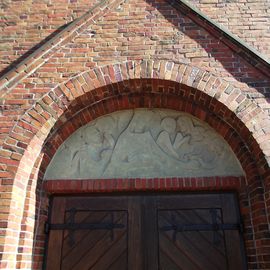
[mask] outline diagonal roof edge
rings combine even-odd
[[[270,60],[264,55],[260,53],[241,39],[213,20],[207,16],[198,9],[189,3],[185,0],[167,0],[173,7],[181,11],[186,11],[185,15],[186,15],[191,19],[207,30],[209,32],[214,35],[238,54],[242,57],[253,66],[269,77],[270,77]]]
[[[0,97],[2,97],[10,91],[14,87],[23,79],[33,72],[47,61],[51,54],[58,50],[62,45],[70,41],[75,37],[91,23],[94,23],[97,19],[103,15],[108,11],[118,6],[123,0],[102,0],[90,9],[84,14],[80,17],[74,20],[61,31],[39,48],[32,53],[22,61],[9,71],[4,74],[0,79]]]

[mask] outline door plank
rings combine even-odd
[[[160,254],[160,258],[162,254],[164,254],[171,259],[174,263],[176,265],[180,267],[181,267],[182,265],[183,269],[196,270],[204,270],[206,269],[200,267],[200,264],[195,261],[197,260],[192,260],[192,258],[189,253],[188,253],[184,250],[181,249],[181,246],[177,247],[172,243],[171,239],[170,239],[165,235],[161,233],[159,236],[159,240],[160,249],[164,253]],[[161,268],[164,269],[171,270],[165,265],[161,265]]]
[[[98,233],[93,235],[93,231],[89,230],[77,230],[72,232],[74,234],[73,238],[77,240],[76,241],[72,247],[69,242],[70,231],[66,230],[65,229],[63,244],[63,248],[62,259],[65,260],[66,258],[72,260],[71,258],[74,258],[74,255],[79,254],[81,254],[85,248],[90,246],[95,243],[95,239],[97,235],[101,235],[100,237],[104,236],[104,231],[103,234],[98,234]],[[102,223],[106,220],[107,214],[106,212],[102,213],[94,213],[94,218],[92,217],[92,213],[88,212],[89,216],[88,217],[83,219],[84,223],[89,222],[89,223],[94,220],[94,221]],[[66,265],[70,265],[69,261]],[[100,219],[98,221],[98,214]],[[100,230],[99,233],[102,233]],[[77,222],[78,220],[76,220],[76,224]]]
[[[118,217],[115,218],[115,222],[120,223],[125,225],[125,228],[121,229],[115,229],[113,233],[114,233],[114,240],[111,239],[111,232],[106,230],[97,230],[91,231],[87,235],[80,243],[77,248],[73,250],[74,252],[67,257],[63,262],[63,270],[70,269],[88,269],[94,265],[104,253],[113,247],[114,243],[116,243],[121,235],[127,236],[127,226],[126,222],[127,216],[125,212],[122,210]]]
[[[161,250],[160,251],[160,267],[157,269],[164,270],[168,269],[171,270],[183,270],[183,268],[181,266],[174,264],[173,260],[169,257]]]
[[[216,209],[218,216],[218,222],[235,224],[239,222],[236,200],[233,194],[184,194],[150,195],[146,194],[142,196],[135,195],[129,196],[90,196],[54,197],[50,223],[64,224],[68,222],[71,208],[76,208],[74,223],[109,223],[113,212],[113,223],[124,224],[125,228],[114,229],[114,236],[112,240],[110,231],[104,229],[100,230],[66,230],[62,231],[58,230],[51,231],[49,236],[48,249],[47,270],[53,270],[171,270],[233,270],[246,269],[240,244],[241,240],[239,231],[220,231],[216,232],[220,240],[219,246],[213,244],[213,232],[191,231],[177,232],[175,241],[173,236],[174,230],[167,231],[161,230],[162,227],[172,225],[175,220],[177,224],[212,224],[212,217],[208,209]],[[70,244],[70,236],[74,237],[74,244]]]
[[[52,270],[57,270],[61,269],[61,261],[62,247],[62,243],[63,231],[50,231],[49,234],[49,238],[47,252],[47,258],[46,268]],[[62,197],[54,197],[53,200],[53,204],[51,217],[50,222],[53,223],[64,223],[64,216],[66,204],[66,199]]]
[[[213,232],[207,232],[197,231],[199,232],[194,232],[189,234],[189,239],[195,243],[199,244],[201,250],[206,251],[210,254],[212,255],[207,259],[215,258],[215,260],[220,261],[223,266],[224,257],[226,256],[226,252],[224,244],[224,235],[223,231],[215,232],[219,238],[220,240],[220,244],[218,245],[213,245]],[[203,224],[201,223],[211,224],[211,222],[206,218],[202,218],[201,220],[203,221],[196,223],[192,217],[192,215],[188,216],[185,212],[186,211],[177,211],[178,216],[180,216],[182,221],[187,224]],[[191,214],[193,213],[188,213]]]
[[[113,248],[113,244],[120,240],[126,233],[123,231],[124,232],[117,233],[117,234],[114,241],[111,241],[109,232],[106,232],[105,237],[101,240],[103,241],[98,241],[96,245],[91,250],[87,250],[87,251],[84,255],[78,262],[74,268],[74,270],[76,269],[81,270],[86,270],[90,269],[103,257],[106,252],[109,252],[110,249]]]
[[[127,238],[125,234],[123,234],[110,248],[108,251],[109,252],[104,253],[102,257],[100,257],[100,258],[95,265],[88,269],[90,270],[94,270],[109,269],[110,265],[114,262],[115,258],[124,253],[127,249]],[[125,258],[126,263],[122,269],[125,270],[127,267],[127,258]]]
[[[241,236],[239,232],[240,231],[233,230],[235,231],[225,231],[225,235],[227,250],[227,259],[228,261],[229,269],[245,269],[248,267],[243,259],[245,257],[243,244],[241,240]],[[219,194],[222,206],[223,212],[223,218],[225,223],[240,223],[241,221],[239,217],[239,210],[237,207],[236,197],[234,196],[228,196],[228,194]]]
[[[143,255],[142,244],[143,241],[142,236],[142,218],[141,201],[141,197],[139,196],[137,197],[130,197],[128,203],[128,210],[129,214],[128,219],[128,270],[135,270],[144,269],[143,266],[143,258],[142,253]]]
[[[142,223],[142,234],[143,240],[144,246],[143,244],[144,264],[144,269],[150,270],[154,270],[158,269],[158,224],[156,206],[156,201],[154,197],[144,197],[142,200],[142,214],[143,218]]]
[[[127,250],[126,250],[117,258],[116,259],[116,260],[112,262],[112,263],[108,269],[109,270],[125,270],[127,269],[128,257]]]
[[[166,235],[173,243],[179,250],[183,250],[184,253],[189,254],[190,258],[194,261],[199,261],[202,266],[206,269],[226,269],[226,258],[219,253],[213,246],[213,232],[177,232],[175,241],[173,241],[173,231],[168,232],[159,232]],[[159,219],[160,223],[159,227],[171,225],[171,221],[169,217],[165,218],[163,217]],[[182,224],[192,224],[186,222],[182,222]],[[208,243],[212,242],[212,244]]]
[[[241,252],[241,241],[239,232],[236,230],[231,231],[221,231],[215,232],[216,235],[220,241],[219,245],[213,244],[213,238],[214,232],[181,232],[177,233],[176,242],[172,241],[177,246],[180,242],[182,252],[189,255],[192,261],[197,260],[199,264],[204,266],[204,269],[226,269],[231,270],[246,269],[245,261]],[[190,195],[177,197],[161,196],[158,199],[159,220],[159,228],[161,223],[164,225],[171,225],[171,214],[174,210],[178,224],[212,224],[212,216],[204,212],[204,208],[214,208],[220,215],[219,223],[235,224],[239,223],[238,214],[235,210],[236,205],[237,205],[233,194],[211,194],[197,195]],[[173,239],[173,231],[171,232],[166,232],[169,239]],[[163,243],[159,243],[161,249]]]

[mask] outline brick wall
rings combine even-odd
[[[0,7],[0,14],[2,17],[0,27],[2,35],[0,49],[0,70],[7,68],[14,61],[26,54],[29,54],[41,42],[58,31],[62,27],[82,15],[99,1],[93,0],[88,1],[84,0],[67,0],[45,1],[28,1],[24,0],[18,1],[4,1]],[[230,1],[208,0],[190,0],[189,2],[198,8],[208,16],[226,27],[235,34],[262,53],[266,54],[270,58],[270,50],[269,46],[270,40],[270,2],[265,0],[255,1]]]
[[[0,7],[0,11],[1,21],[0,26],[1,34],[0,57],[0,70],[10,67],[9,66],[12,62],[28,55],[40,45],[40,43],[44,43],[44,40],[57,33],[64,26],[85,13],[94,5],[99,1],[93,0],[89,1],[85,0],[70,0],[48,1],[29,1],[24,0],[16,1],[11,1],[3,0]]]
[[[77,129],[96,118],[100,116],[117,110],[141,107],[158,107],[174,109],[190,113],[208,123],[224,136],[237,155],[248,176],[247,178],[227,177],[200,178],[134,179],[93,180],[77,181],[50,181],[42,183],[45,190],[53,194],[87,192],[85,193],[116,192],[157,191],[176,191],[180,192],[187,191],[235,191],[241,199],[240,201],[243,219],[245,223],[245,237],[249,266],[250,270],[263,266],[262,262],[258,263],[255,243],[251,240],[254,236],[251,229],[253,220],[257,218],[257,205],[262,203],[257,194],[257,179],[258,173],[248,149],[245,149],[243,143],[231,126],[238,126],[241,130],[241,124],[235,118],[233,124],[226,124],[223,118],[230,119],[230,113],[225,107],[206,97],[203,93],[199,94],[187,87],[180,87],[172,82],[161,80],[153,81],[149,80],[136,80],[123,83],[119,82],[113,87],[109,86],[96,89],[94,96],[90,95],[83,95],[75,102],[55,124],[48,137],[42,153],[42,162],[39,168],[39,187],[41,187],[44,172],[53,155],[64,140]],[[39,227],[36,232],[38,240],[38,251],[45,251],[39,247],[44,247],[44,239],[43,224],[47,217],[47,198],[43,196],[41,207],[43,213],[40,217]],[[113,75],[114,70],[109,71],[111,80],[119,75],[118,80],[124,80],[128,73],[122,68],[120,73]],[[252,197],[256,202],[253,211],[249,205],[249,201]],[[259,229],[261,223],[255,226],[258,234],[265,232],[265,229]],[[35,265],[41,266],[41,257],[37,255]],[[79,89],[71,88],[73,95],[79,95]],[[220,117],[212,115],[215,111],[221,113]],[[145,73],[141,65],[140,72]],[[247,143],[248,137],[242,139]],[[111,91],[115,91],[113,95],[109,95]],[[253,145],[250,141],[247,145]],[[177,98],[180,94],[181,99]],[[188,80],[188,76],[184,76]]]
[[[194,22],[184,14],[172,8],[164,1],[136,1],[132,0],[120,5],[121,1],[111,1],[116,3],[116,7],[111,12],[107,12],[104,17],[96,17],[96,23],[90,23],[73,38],[48,51],[41,59],[38,58],[29,65],[20,66],[19,70],[14,72],[20,78],[30,71],[32,74],[23,80],[19,80],[19,85],[11,83],[11,87],[6,88],[5,92],[9,91],[9,95],[5,95],[6,102],[1,106],[5,109],[0,121],[7,122],[16,121],[21,114],[32,106],[33,102],[37,100],[60,83],[75,75],[97,66],[131,60],[150,59],[169,59],[189,64],[210,72],[228,81],[233,81],[242,89],[244,94],[258,103],[268,114],[270,109],[269,102],[264,98],[270,95],[269,78],[254,68],[242,58],[236,52],[220,41],[220,37],[216,37],[211,34],[203,27]],[[10,131],[10,124],[3,124],[0,128],[1,133],[0,140]]]
[[[264,192],[269,192],[263,188],[260,175],[269,175],[267,164],[256,141],[252,138],[247,128],[232,111],[235,104],[241,102],[234,89],[225,82],[219,82],[219,88],[215,87],[217,80],[199,72],[194,76],[192,70],[188,66],[159,61],[155,62],[148,61],[139,63],[133,62],[111,66],[86,73],[57,88],[48,95],[44,96],[17,124],[14,130],[16,144],[11,148],[4,146],[6,155],[13,160],[12,155],[17,152],[19,146],[25,145],[25,150],[15,177],[15,182],[10,182],[8,176],[1,181],[7,192],[16,186],[19,191],[11,194],[16,197],[16,204],[8,206],[13,216],[7,225],[16,229],[16,225],[21,227],[19,236],[13,235],[14,240],[19,239],[17,261],[17,268],[29,267],[33,262],[37,270],[41,267],[45,236],[43,230],[43,224],[47,217],[48,205],[47,195],[42,188],[43,173],[48,163],[63,140],[81,126],[97,117],[116,110],[143,107],[161,107],[188,112],[207,122],[219,132],[229,143],[239,159],[247,175],[247,179],[240,182],[244,185],[238,195],[244,198],[243,205],[247,202],[247,197],[251,208],[246,208],[242,215],[247,215],[247,230],[246,240],[250,269],[263,269],[269,266],[268,257],[264,255],[268,246],[266,209]],[[226,181],[220,187],[218,178],[202,184],[201,180],[195,181],[198,192],[208,186],[208,189],[223,190],[225,186],[229,189],[239,192],[237,183],[233,179]],[[101,181],[96,191],[103,190],[107,187],[109,192],[112,188]],[[34,223],[28,206],[36,211],[38,220]],[[58,185],[54,191],[48,187],[49,192],[61,192],[62,184],[57,181]],[[2,263],[3,268],[13,266],[5,257]],[[219,89],[218,97],[225,105],[210,96]],[[243,116],[248,122],[253,113],[246,112]],[[71,182],[70,186],[65,187],[78,189],[77,185],[82,183]],[[156,80],[144,80],[140,78],[155,76]],[[192,187],[191,180],[187,178],[185,186]],[[19,224],[20,209],[23,210],[23,218]],[[4,172],[12,174],[12,167],[8,167]],[[32,250],[35,250],[34,260],[30,259]],[[6,242],[4,251],[11,247]],[[198,90],[188,87],[187,84],[195,86]],[[148,185],[144,179],[141,183]],[[31,139],[34,134],[37,139]],[[46,138],[46,146],[43,145]]]
[[[248,44],[256,49],[270,58],[270,45],[269,47],[270,39],[270,1],[258,0],[241,1],[233,0],[229,1],[211,0],[188,0],[190,2],[205,14],[228,29]]]
[[[48,215],[48,196],[52,189],[44,190],[42,180],[44,171],[51,158],[64,139],[78,128],[99,116],[118,110],[141,107],[169,108],[190,113],[207,122],[227,140],[244,168],[247,177],[241,180],[241,191],[234,180],[224,181],[228,187],[238,192],[247,222],[246,242],[250,269],[270,269],[269,247],[270,189],[269,167],[270,161],[269,79],[267,66],[263,69],[254,66],[254,62],[244,58],[239,48],[217,35],[203,23],[168,5],[167,1],[135,0],[124,1],[118,0],[111,0],[84,17],[51,43],[47,43],[47,48],[38,51],[1,80],[0,121],[0,170],[1,186],[0,223],[2,228],[0,237],[1,269],[40,269],[44,250],[44,235],[42,226]],[[65,22],[70,22],[73,8],[76,16],[84,13],[89,4],[82,1],[34,3],[30,4],[23,1],[4,1],[3,9],[11,22],[13,17],[17,24],[12,27],[4,25],[3,67],[7,67],[9,63],[38,43],[52,31],[64,23],[59,17],[60,9],[64,14]],[[39,20],[43,22],[45,29],[38,29],[36,22],[28,18],[36,18],[36,9],[42,10]],[[14,31],[10,36],[10,42],[5,43],[7,28]],[[23,6],[29,17],[23,17],[19,6]],[[28,24],[33,31],[24,32],[23,24]],[[10,16],[16,5],[18,12],[15,17]],[[15,43],[22,44],[22,48],[14,49]],[[215,181],[209,184],[214,186],[219,182]],[[32,34],[36,35],[34,40],[30,38]]]

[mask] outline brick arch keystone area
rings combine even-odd
[[[22,227],[31,234],[32,227],[25,227],[25,223],[28,218],[24,212],[28,193],[36,191],[30,186],[35,186],[38,176],[36,167],[40,166],[43,172],[50,159],[48,152],[49,147],[53,154],[64,139],[82,125],[100,116],[117,110],[141,107],[149,107],[168,108],[188,112],[207,122],[219,132],[225,138],[232,148],[240,161],[246,173],[249,191],[254,198],[258,198],[252,205],[253,224],[257,228],[254,236],[258,243],[256,252],[257,260],[263,261],[262,256],[264,245],[260,240],[266,237],[261,232],[269,223],[265,212],[270,210],[270,199],[265,197],[264,189],[269,188],[269,134],[265,128],[270,126],[269,118],[258,105],[249,99],[242,93],[240,89],[208,72],[187,64],[164,61],[132,61],[99,67],[81,74],[60,85],[53,89],[34,104],[32,108],[26,112],[16,124],[6,140],[0,153],[1,160],[7,164],[1,171],[2,183],[6,184],[8,195],[5,204],[9,206],[6,216],[3,233],[5,239],[1,247],[2,257],[1,267],[15,269],[15,260],[26,260],[25,253],[30,252],[23,249]],[[258,214],[258,204],[263,208]],[[33,219],[29,224],[34,224]]]

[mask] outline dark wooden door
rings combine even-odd
[[[187,194],[177,195],[171,194],[169,195],[127,196],[73,197],[54,197],[52,201],[51,216],[48,228],[49,238],[45,268],[51,270],[85,269],[98,270],[108,269],[127,270],[169,270],[180,269],[191,270],[196,269],[219,270],[233,270],[246,269],[239,224],[240,223],[234,194]]]
[[[182,269],[195,270],[206,270],[216,269],[221,270],[236,269],[245,269],[243,249],[241,247],[240,222],[234,196],[230,194],[221,194],[217,195],[201,195],[197,196],[191,195],[166,197],[158,199],[157,206],[159,250],[159,269],[166,270]]]

